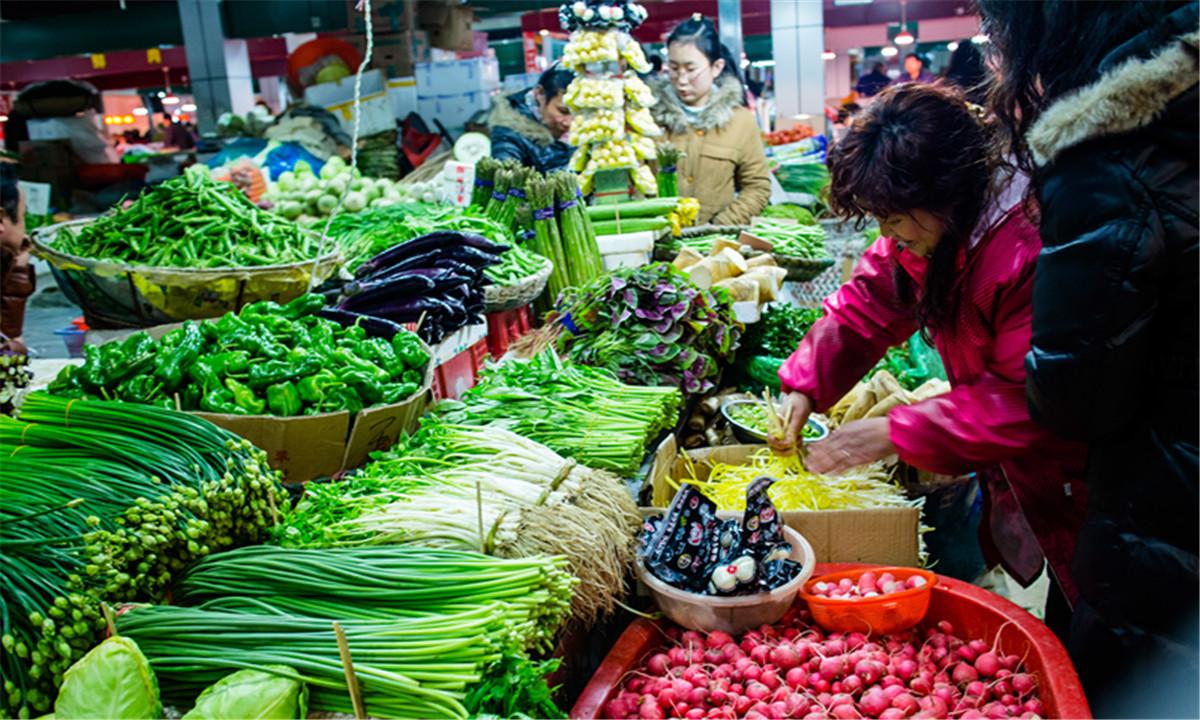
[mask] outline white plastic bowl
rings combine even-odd
[[[809,543],[797,530],[784,526],[784,536],[792,547],[791,559],[801,564],[801,570],[793,580],[767,593],[723,597],[698,594],[672,587],[655,576],[646,568],[640,556],[636,560],[635,567],[639,580],[648,587],[658,606],[667,618],[686,628],[703,632],[722,631],[735,635],[764,624],[773,624],[781,618],[793,604],[800,590],[814,572],[816,564],[815,554]],[[717,514],[721,519],[740,518],[741,512],[722,512]]]

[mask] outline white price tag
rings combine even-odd
[[[51,187],[48,183],[18,181],[19,187],[25,193],[26,212],[35,215],[45,215],[49,214]]]

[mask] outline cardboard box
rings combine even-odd
[[[473,26],[475,19],[473,9],[451,2],[438,2],[434,0],[427,0],[419,4],[417,21],[420,28],[428,32],[431,47],[455,51],[471,51],[474,45]]]
[[[908,566],[918,566],[918,529],[921,512],[916,508],[881,508],[870,510],[861,510],[781,512],[786,524],[801,533],[812,545],[818,562],[845,562]],[[656,450],[649,477],[652,484],[652,505],[657,508],[666,508],[676,492],[667,479],[690,478],[686,459],[679,453],[675,438],[671,435]],[[700,479],[705,479],[714,463],[738,463],[765,445],[735,445],[685,451]]]
[[[416,63],[415,69],[418,97],[444,96],[480,92],[491,92],[500,88],[499,64],[495,56],[445,61]]]
[[[473,92],[431,97],[418,97],[419,114],[434,128],[433,120],[437,121],[455,136],[462,131],[468,121],[478,113],[491,107],[492,97],[488,92]]]

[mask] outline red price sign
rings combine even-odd
[[[525,32],[522,34],[524,51],[525,69],[527,73],[534,73],[539,72],[537,60],[539,55],[539,34],[531,32]]]

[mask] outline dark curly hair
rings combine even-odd
[[[898,264],[893,270],[900,301],[915,306],[916,317],[927,340],[955,314],[955,301],[950,292],[955,278],[955,260],[959,249],[968,241],[985,204],[996,163],[989,133],[968,108],[960,90],[944,85],[908,84],[883,90],[854,120],[848,133],[830,150],[828,161],[831,177],[829,200],[832,211],[862,227],[868,217],[883,218],[920,209],[935,215],[945,226],[945,232],[929,259],[923,290],[918,297],[912,280]]]

